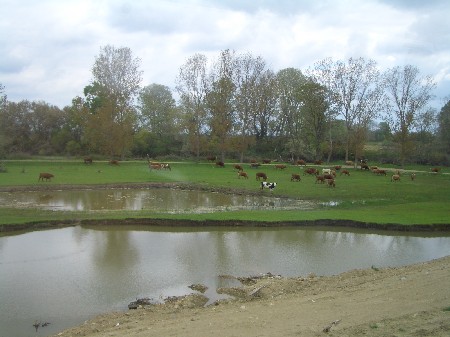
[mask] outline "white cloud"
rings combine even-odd
[[[10,100],[42,100],[62,107],[70,104],[73,97],[81,94],[91,78],[91,68],[101,47],[109,44],[119,47],[129,47],[135,56],[141,58],[144,75],[143,85],[158,83],[173,88],[178,71],[187,58],[196,53],[204,54],[212,61],[223,49],[232,49],[239,53],[249,52],[264,59],[274,72],[290,66],[304,70],[323,58],[343,59],[361,56],[375,60],[382,69],[409,64],[419,67],[423,75],[433,75],[439,83],[437,93],[448,93],[450,58],[450,24],[445,20],[450,8],[448,1],[386,1],[382,0],[356,1],[333,1],[329,0],[307,1],[285,0],[274,1],[206,0],[160,0],[148,1],[100,0],[44,0],[39,2],[28,0],[0,0],[0,6],[7,9],[0,23],[0,53],[0,79]]]

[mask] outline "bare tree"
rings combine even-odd
[[[349,155],[352,145],[356,157],[363,141],[364,143],[363,130],[366,129],[370,121],[377,116],[382,106],[382,89],[379,72],[376,66],[375,61],[362,58],[350,58],[347,63],[340,61],[334,62],[330,59],[326,59],[318,63],[312,71],[314,77],[321,84],[328,88],[332,103],[330,106],[345,120],[346,132],[345,161],[349,159]]]
[[[176,82],[177,82],[176,89],[180,97],[180,106],[183,111],[185,119],[184,124],[187,131],[190,146],[191,150],[195,153],[198,159],[200,155],[202,134],[205,132],[206,124],[206,112],[205,108],[206,92],[206,74],[207,60],[205,56],[200,54],[196,54],[190,57],[180,69]]]
[[[386,120],[395,134],[395,138],[400,147],[400,159],[401,165],[403,165],[409,152],[411,149],[409,136],[421,111],[426,108],[427,104],[433,96],[432,91],[436,85],[431,76],[421,77],[418,67],[407,65],[402,68],[396,67],[389,69],[383,74],[387,98],[386,107],[387,115]]]

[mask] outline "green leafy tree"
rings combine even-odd
[[[441,109],[439,113],[437,118],[438,122],[438,135],[441,145],[443,152],[449,155],[450,153],[450,99]]]

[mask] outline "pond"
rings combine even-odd
[[[317,203],[301,200],[275,197],[271,197],[269,192],[258,195],[239,195],[201,191],[194,191],[174,189],[99,189],[97,190],[44,191],[18,192],[0,192],[0,206],[5,207],[28,208],[37,208],[50,210],[75,211],[129,210],[149,210],[157,212],[180,213],[201,213],[225,210],[250,210],[271,208],[276,209],[312,209],[318,207]]]
[[[397,266],[426,261],[447,255],[450,251],[450,236],[430,236],[426,233],[394,233],[390,234],[364,231],[343,231],[315,228],[206,228],[198,229],[190,228],[116,227],[99,229],[76,226],[67,228],[32,232],[19,235],[0,237],[0,324],[2,336],[47,336],[68,327],[80,324],[94,315],[110,311],[127,310],[127,305],[136,298],[149,297],[157,301],[169,296],[176,296],[194,292],[187,286],[199,283],[210,287],[206,294],[212,301],[220,297],[215,292],[216,287],[227,286],[219,275],[250,276],[269,272],[286,276],[305,276],[311,273],[322,275],[336,274],[356,268]],[[36,332],[32,325],[35,320],[52,323]]]

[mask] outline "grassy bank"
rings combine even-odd
[[[251,169],[247,163],[243,165],[249,176],[248,180],[238,178],[232,164],[226,164],[226,168],[217,168],[207,163],[171,163],[172,170],[149,170],[146,162],[136,161],[121,162],[119,166],[112,166],[105,162],[95,162],[91,165],[86,165],[81,161],[63,160],[34,161],[7,161],[3,163],[8,172],[0,174],[0,190],[7,191],[15,188],[32,189],[57,189],[85,185],[100,186],[104,187],[110,184],[130,184],[165,183],[189,185],[193,188],[219,189],[230,192],[271,194],[268,190],[259,191],[259,184],[255,178],[255,172],[265,172],[271,181],[278,182],[273,196],[284,196],[315,201],[324,205],[318,209],[306,211],[286,211],[282,210],[220,212],[204,214],[162,214],[144,210],[136,211],[60,212],[31,209],[7,208],[0,207],[0,224],[20,224],[34,221],[87,219],[161,218],[170,219],[213,220],[295,221],[326,219],[335,219],[379,223],[391,223],[407,225],[416,224],[450,224],[450,176],[447,168],[437,174],[430,173],[430,168],[417,166],[406,168],[416,171],[416,178],[413,182],[409,176],[410,171],[402,173],[401,182],[390,182],[391,171],[387,176],[379,176],[367,171],[349,168],[350,176],[336,176],[336,188],[330,188],[321,184],[316,184],[314,176],[303,176],[303,168],[288,165],[285,170],[276,170],[273,165],[264,165],[257,169]],[[50,182],[38,182],[39,172],[50,172],[55,176]],[[302,180],[298,182],[290,182],[291,173],[300,173]]]

